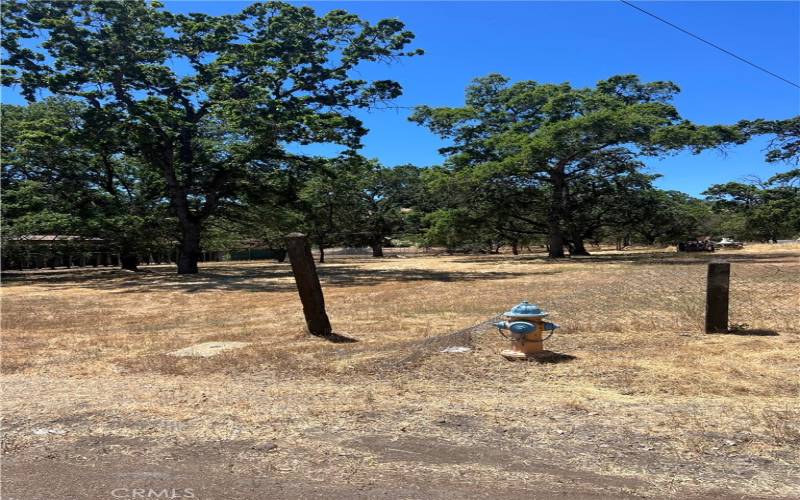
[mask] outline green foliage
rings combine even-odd
[[[421,198],[422,186],[419,169],[409,165],[387,168],[372,160],[367,160],[354,154],[328,161],[321,161],[319,166],[309,177],[299,192],[299,209],[305,215],[303,226],[319,247],[323,248],[338,244],[353,246],[369,245],[373,248],[374,255],[381,256],[383,245],[393,236],[413,230],[414,223],[420,221],[416,209]]]
[[[427,245],[443,244],[451,251],[458,249],[473,249],[485,252],[495,252],[505,245],[516,247],[533,241],[546,232],[543,228],[544,219],[537,220],[542,214],[542,198],[546,195],[541,189],[528,185],[520,179],[509,178],[496,171],[490,163],[476,168],[455,170],[443,168],[428,169],[423,177],[427,193],[426,199],[435,202],[433,216],[422,219],[424,228],[422,242]],[[446,224],[458,224],[452,230],[445,231]],[[454,239],[457,234],[460,240]],[[449,236],[443,237],[449,231]]]
[[[165,224],[166,209],[161,198],[161,189],[156,179],[148,178],[137,158],[123,154],[126,144],[116,135],[113,126],[84,120],[86,108],[79,103],[61,98],[53,98],[26,106],[4,106],[2,110],[4,128],[2,178],[4,193],[4,233],[5,237],[44,234],[77,237],[84,240],[101,238],[108,249],[125,254],[144,253],[169,246],[173,237]],[[13,251],[13,245],[4,252]]]
[[[287,144],[336,143],[357,149],[366,129],[349,111],[399,96],[401,87],[388,79],[370,82],[349,76],[357,65],[366,61],[389,61],[398,57],[420,54],[420,50],[405,50],[414,37],[399,20],[387,19],[372,24],[340,9],[318,17],[312,8],[276,2],[253,4],[236,15],[173,14],[154,1],[133,0],[124,2],[43,1],[37,2],[7,2],[3,9],[4,84],[18,84],[30,101],[39,89],[83,100],[96,116],[113,117],[130,141],[131,148],[149,170],[160,176],[180,227],[181,259],[178,272],[196,272],[202,225],[208,218],[229,207],[237,207],[247,191],[270,189],[270,179],[299,164],[284,149]],[[185,61],[190,69],[180,73],[175,70],[174,60]],[[32,49],[25,40],[42,37],[42,43]]]
[[[303,227],[317,246],[322,249],[341,243],[345,240],[346,232],[351,231],[356,224],[362,203],[360,182],[370,168],[359,157],[344,157],[328,162],[322,162],[317,170],[312,174],[299,192],[300,209],[305,217]]]
[[[474,237],[478,234],[483,221],[473,216],[467,208],[452,208],[450,209],[439,209],[429,214],[424,218],[427,229],[422,239],[422,243],[427,246],[444,246],[450,253],[464,245],[477,242]]]
[[[411,119],[451,142],[440,151],[448,157],[443,167],[422,170],[409,164],[390,169],[356,155],[366,130],[352,112],[401,95],[400,84],[389,80],[368,81],[353,75],[359,64],[421,54],[408,48],[414,36],[395,18],[371,23],[340,9],[319,16],[309,7],[277,2],[252,4],[234,15],[175,14],[157,2],[133,1],[14,1],[3,3],[3,84],[16,84],[31,102],[43,89],[57,96],[28,106],[3,106],[3,239],[13,234],[55,233],[103,238],[125,253],[141,253],[180,242],[179,272],[195,272],[200,249],[225,251],[250,241],[282,249],[284,234],[299,229],[308,232],[320,249],[334,245],[372,246],[376,255],[397,236],[447,248],[495,252],[501,247],[547,242],[552,257],[584,253],[584,242],[609,238],[669,243],[719,231],[742,238],[772,239],[800,231],[795,169],[775,177],[766,186],[732,183],[710,187],[705,202],[677,192],[655,190],[652,176],[641,173],[641,157],[741,143],[754,135],[773,135],[767,160],[797,162],[799,119],[742,121],[736,126],[699,126],[682,118],[672,102],[680,89],[672,82],[643,82],[635,75],[615,75],[589,88],[511,80],[497,73],[473,80],[462,107],[417,107]],[[347,148],[340,158],[328,159],[289,154],[287,146],[332,142]]]
[[[750,135],[772,135],[765,159],[769,162],[784,162],[795,165],[800,164],[800,115],[786,120],[767,120],[741,121],[738,125],[742,133]]]
[[[580,250],[583,238],[593,236],[603,225],[624,223],[607,216],[613,214],[618,219],[634,185],[644,188],[648,182],[636,174],[641,165],[637,156],[662,154],[688,147],[697,151],[731,142],[743,142],[747,137],[736,127],[700,127],[683,120],[670,102],[679,89],[670,82],[642,82],[635,75],[620,75],[601,81],[593,88],[574,88],[568,84],[542,84],[532,81],[512,83],[506,77],[495,74],[476,79],[467,89],[465,106],[461,108],[418,107],[410,119],[453,141],[442,153],[448,155],[446,167],[454,171],[466,171],[484,183],[489,179],[502,190],[491,205],[498,211],[509,212],[505,220],[526,221],[533,226],[526,231],[542,231],[542,224],[548,234],[551,257],[563,256],[563,245]],[[519,203],[519,198],[537,198],[538,204]],[[547,207],[544,215],[537,210],[543,204]]]
[[[768,183],[759,185],[736,182],[714,185],[704,192],[714,209],[721,219],[720,230],[726,232],[725,236],[733,236],[740,239],[766,241],[774,241],[778,239],[793,239],[800,235],[800,188],[787,183],[780,177]]]
[[[701,236],[712,234],[714,230],[711,224],[712,214],[709,204],[678,191],[664,191],[652,188],[647,188],[628,199],[625,208],[629,214],[627,222],[621,226],[623,232],[638,235],[644,243],[651,244],[659,243],[668,244],[675,244],[681,241],[691,240]]]
[[[405,231],[413,231],[414,221],[419,219],[414,209],[420,209],[421,183],[419,168],[407,165],[387,169],[374,160],[366,163],[367,169],[356,183],[359,190],[358,206],[354,213],[353,233],[348,237],[346,243],[353,244],[366,244],[372,247],[374,256],[382,256],[382,247],[392,237],[400,234]]]

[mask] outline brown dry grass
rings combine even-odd
[[[373,259],[343,257],[321,267],[329,314],[337,331],[359,342],[335,344],[307,337],[288,265],[266,263],[210,264],[197,276],[174,277],[171,268],[154,266],[139,275],[106,270],[39,272],[7,280],[3,289],[2,358],[6,436],[4,444],[9,453],[38,447],[47,439],[72,443],[86,436],[137,437],[172,443],[276,441],[281,451],[263,457],[243,456],[234,465],[237,471],[267,470],[320,476],[332,482],[365,483],[379,476],[470,477],[486,483],[559,477],[546,469],[510,470],[498,461],[454,463],[416,458],[390,460],[368,444],[372,436],[408,447],[412,437],[470,449],[513,450],[512,457],[536,457],[565,469],[636,482],[587,481],[603,494],[674,495],[726,493],[792,497],[800,494],[800,318],[800,246],[754,246],[720,254],[733,260],[732,322],[740,327],[739,335],[702,335],[705,262],[720,255],[683,255],[640,248],[623,254],[604,250],[595,257],[555,263],[536,256],[452,256]],[[508,363],[497,355],[506,342],[488,328],[474,337],[472,354],[440,355],[428,339],[482,322],[525,298],[542,304],[563,327],[546,345],[576,359],[558,364]],[[166,352],[209,340],[247,341],[252,346],[207,359],[177,359]],[[36,427],[65,430],[63,435],[42,437],[31,434]]]

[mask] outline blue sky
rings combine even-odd
[[[399,106],[457,106],[463,103],[464,88],[472,78],[497,71],[515,80],[530,79],[545,82],[569,82],[577,86],[589,86],[614,74],[636,73],[646,80],[672,80],[683,89],[675,103],[686,118],[701,124],[730,123],[749,118],[780,119],[800,114],[800,91],[619,2],[330,2],[296,2],[310,5],[321,12],[341,7],[373,21],[387,17],[398,17],[417,35],[415,47],[423,48],[427,54],[390,65],[372,64],[361,68],[361,77],[397,79],[406,92],[394,103]],[[640,6],[794,82],[800,82],[800,2],[635,2]],[[766,164],[763,159],[764,140],[758,140],[721,154],[713,150],[696,156],[685,154],[646,161],[651,172],[664,175],[657,185],[697,195],[711,184],[756,175],[765,178],[788,167]],[[433,165],[443,161],[437,150],[444,144],[436,136],[407,120],[408,110],[384,110],[358,113],[371,132],[365,137],[363,153],[388,165],[404,164]],[[226,13],[239,11],[247,2],[218,2],[166,1],[168,10],[187,12]],[[18,103],[22,101],[13,89],[3,89],[3,103]],[[330,148],[315,147],[311,152],[331,152]]]

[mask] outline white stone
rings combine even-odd
[[[170,356],[185,357],[211,357],[219,354],[225,351],[242,348],[251,344],[247,342],[221,341],[217,341],[215,342],[208,342],[197,344],[168,353]]]
[[[35,435],[41,436],[48,435],[65,435],[66,431],[59,429],[38,428],[31,431]]]
[[[461,346],[452,346],[444,349],[439,352],[444,353],[467,353],[472,351],[469,347]]]

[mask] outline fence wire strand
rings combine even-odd
[[[789,332],[800,332],[800,265],[785,265],[744,263],[734,263],[731,267],[729,322],[732,329],[772,330],[776,333]]]
[[[696,264],[648,266],[628,272],[598,273],[591,286],[576,286],[550,299],[550,309],[563,319],[564,326],[571,331],[640,331],[650,329],[667,329],[690,332],[702,331],[705,318],[706,262]],[[729,317],[730,330],[770,330],[775,332],[800,333],[800,266],[734,262],[731,267]]]
[[[530,299],[550,313],[549,319],[561,325],[556,335],[581,335],[626,334],[628,339],[637,339],[643,336],[667,333],[684,334],[703,334],[705,326],[706,287],[709,260],[673,258],[655,262],[648,260],[620,263],[600,263],[583,272],[560,272],[557,267],[542,273],[536,281],[520,287],[518,297]],[[800,335],[800,262],[785,261],[775,264],[758,263],[742,258],[731,261],[729,324],[732,333],[760,335]],[[469,344],[474,335],[492,330],[491,323],[497,320],[498,316],[465,329],[450,333],[446,332],[420,340],[408,343],[392,361],[400,365],[415,362],[448,346]]]

